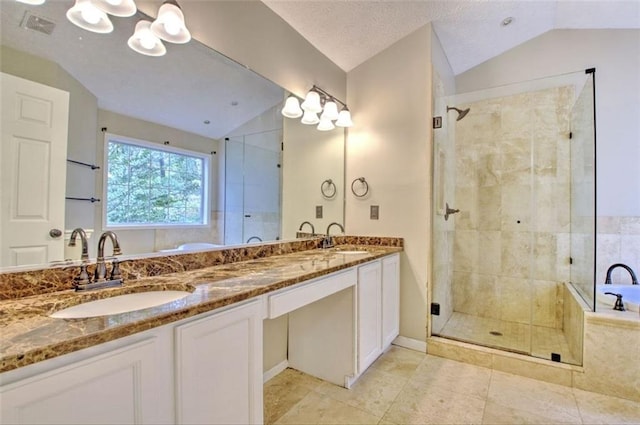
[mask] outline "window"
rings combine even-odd
[[[105,139],[106,163],[104,217],[105,228],[130,228],[186,226],[207,225],[209,174],[209,157],[203,154],[108,134]]]

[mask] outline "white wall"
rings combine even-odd
[[[640,156],[640,30],[557,30],[549,32],[480,65],[456,77],[457,92],[461,93],[596,67],[597,169],[597,211],[599,216],[640,216],[640,176],[639,172]]]
[[[431,26],[427,25],[394,44],[348,73],[347,78],[348,103],[353,115],[354,125],[348,132],[346,166],[346,187],[356,178],[364,175],[369,184],[370,194],[365,198],[356,198],[349,191],[346,204],[346,227],[349,234],[404,237],[405,249],[401,257],[401,312],[400,335],[423,341],[426,337],[427,304],[426,295],[430,238],[431,122],[431,77],[430,50]],[[369,220],[370,205],[380,205],[380,220]]]

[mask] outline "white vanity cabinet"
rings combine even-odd
[[[262,423],[262,326],[263,310],[261,297],[240,305],[207,313],[18,369],[0,375],[0,424],[158,424],[189,423],[227,424],[238,423],[247,424]]]
[[[398,335],[399,323],[399,254],[393,254],[321,278],[278,291],[269,297],[268,309],[270,319],[282,314],[288,314],[288,366],[332,383],[349,388],[358,378],[389,346]]]
[[[86,358],[86,352],[80,352],[54,359],[47,362],[64,360],[67,364],[6,385],[0,386],[1,424],[92,424],[171,423],[173,418],[171,376],[172,363],[168,351],[171,347],[164,345],[163,337],[156,334],[136,342],[130,342],[119,348],[103,350],[101,354],[95,354],[95,346],[87,350],[93,352]],[[41,362],[37,368],[47,367],[46,362]]]
[[[357,365],[357,375],[361,374],[388,348],[399,332],[399,254],[394,254],[358,267],[357,301],[358,322],[357,341],[358,348]]]
[[[364,372],[377,358],[383,352],[382,337],[382,266],[381,261],[375,261],[370,263],[363,265],[358,268],[357,302],[357,315],[358,319],[357,334],[357,371],[358,375]]]
[[[263,413],[262,387],[262,302],[258,299],[244,305],[199,319],[175,327],[176,347],[176,414],[177,424],[251,424],[262,423]]]
[[[399,334],[400,310],[400,255],[396,253],[382,258],[382,327],[383,349],[388,348]]]

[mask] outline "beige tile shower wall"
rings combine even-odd
[[[568,344],[571,356],[576,360],[577,364],[582,364],[583,354],[584,324],[584,313],[589,307],[581,300],[580,296],[568,282],[567,284],[562,285],[562,294],[564,302],[563,321],[564,326],[563,331],[565,337]]]
[[[613,264],[618,263],[624,263],[633,269],[636,275],[640,278],[640,216],[626,217],[618,217],[602,216],[597,218],[597,249],[596,272],[596,283],[604,283],[606,276],[607,269]],[[612,283],[631,283],[629,275],[625,270],[618,268],[612,272]]]
[[[471,113],[456,125],[456,169],[458,173],[455,191],[456,205],[462,212],[457,216],[454,242],[454,270],[453,283],[455,311],[510,321],[557,328],[562,328],[563,315],[561,282],[569,278],[569,152],[568,135],[573,87],[560,87],[550,89],[485,100],[462,106],[471,108]]]

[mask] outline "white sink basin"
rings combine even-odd
[[[337,254],[344,254],[348,255],[363,254],[367,254],[367,251],[353,250],[338,250],[334,252]]]
[[[150,291],[121,295],[80,304],[55,312],[49,317],[66,319],[96,317],[133,311],[156,306],[171,302],[188,296],[191,292],[183,291]]]

